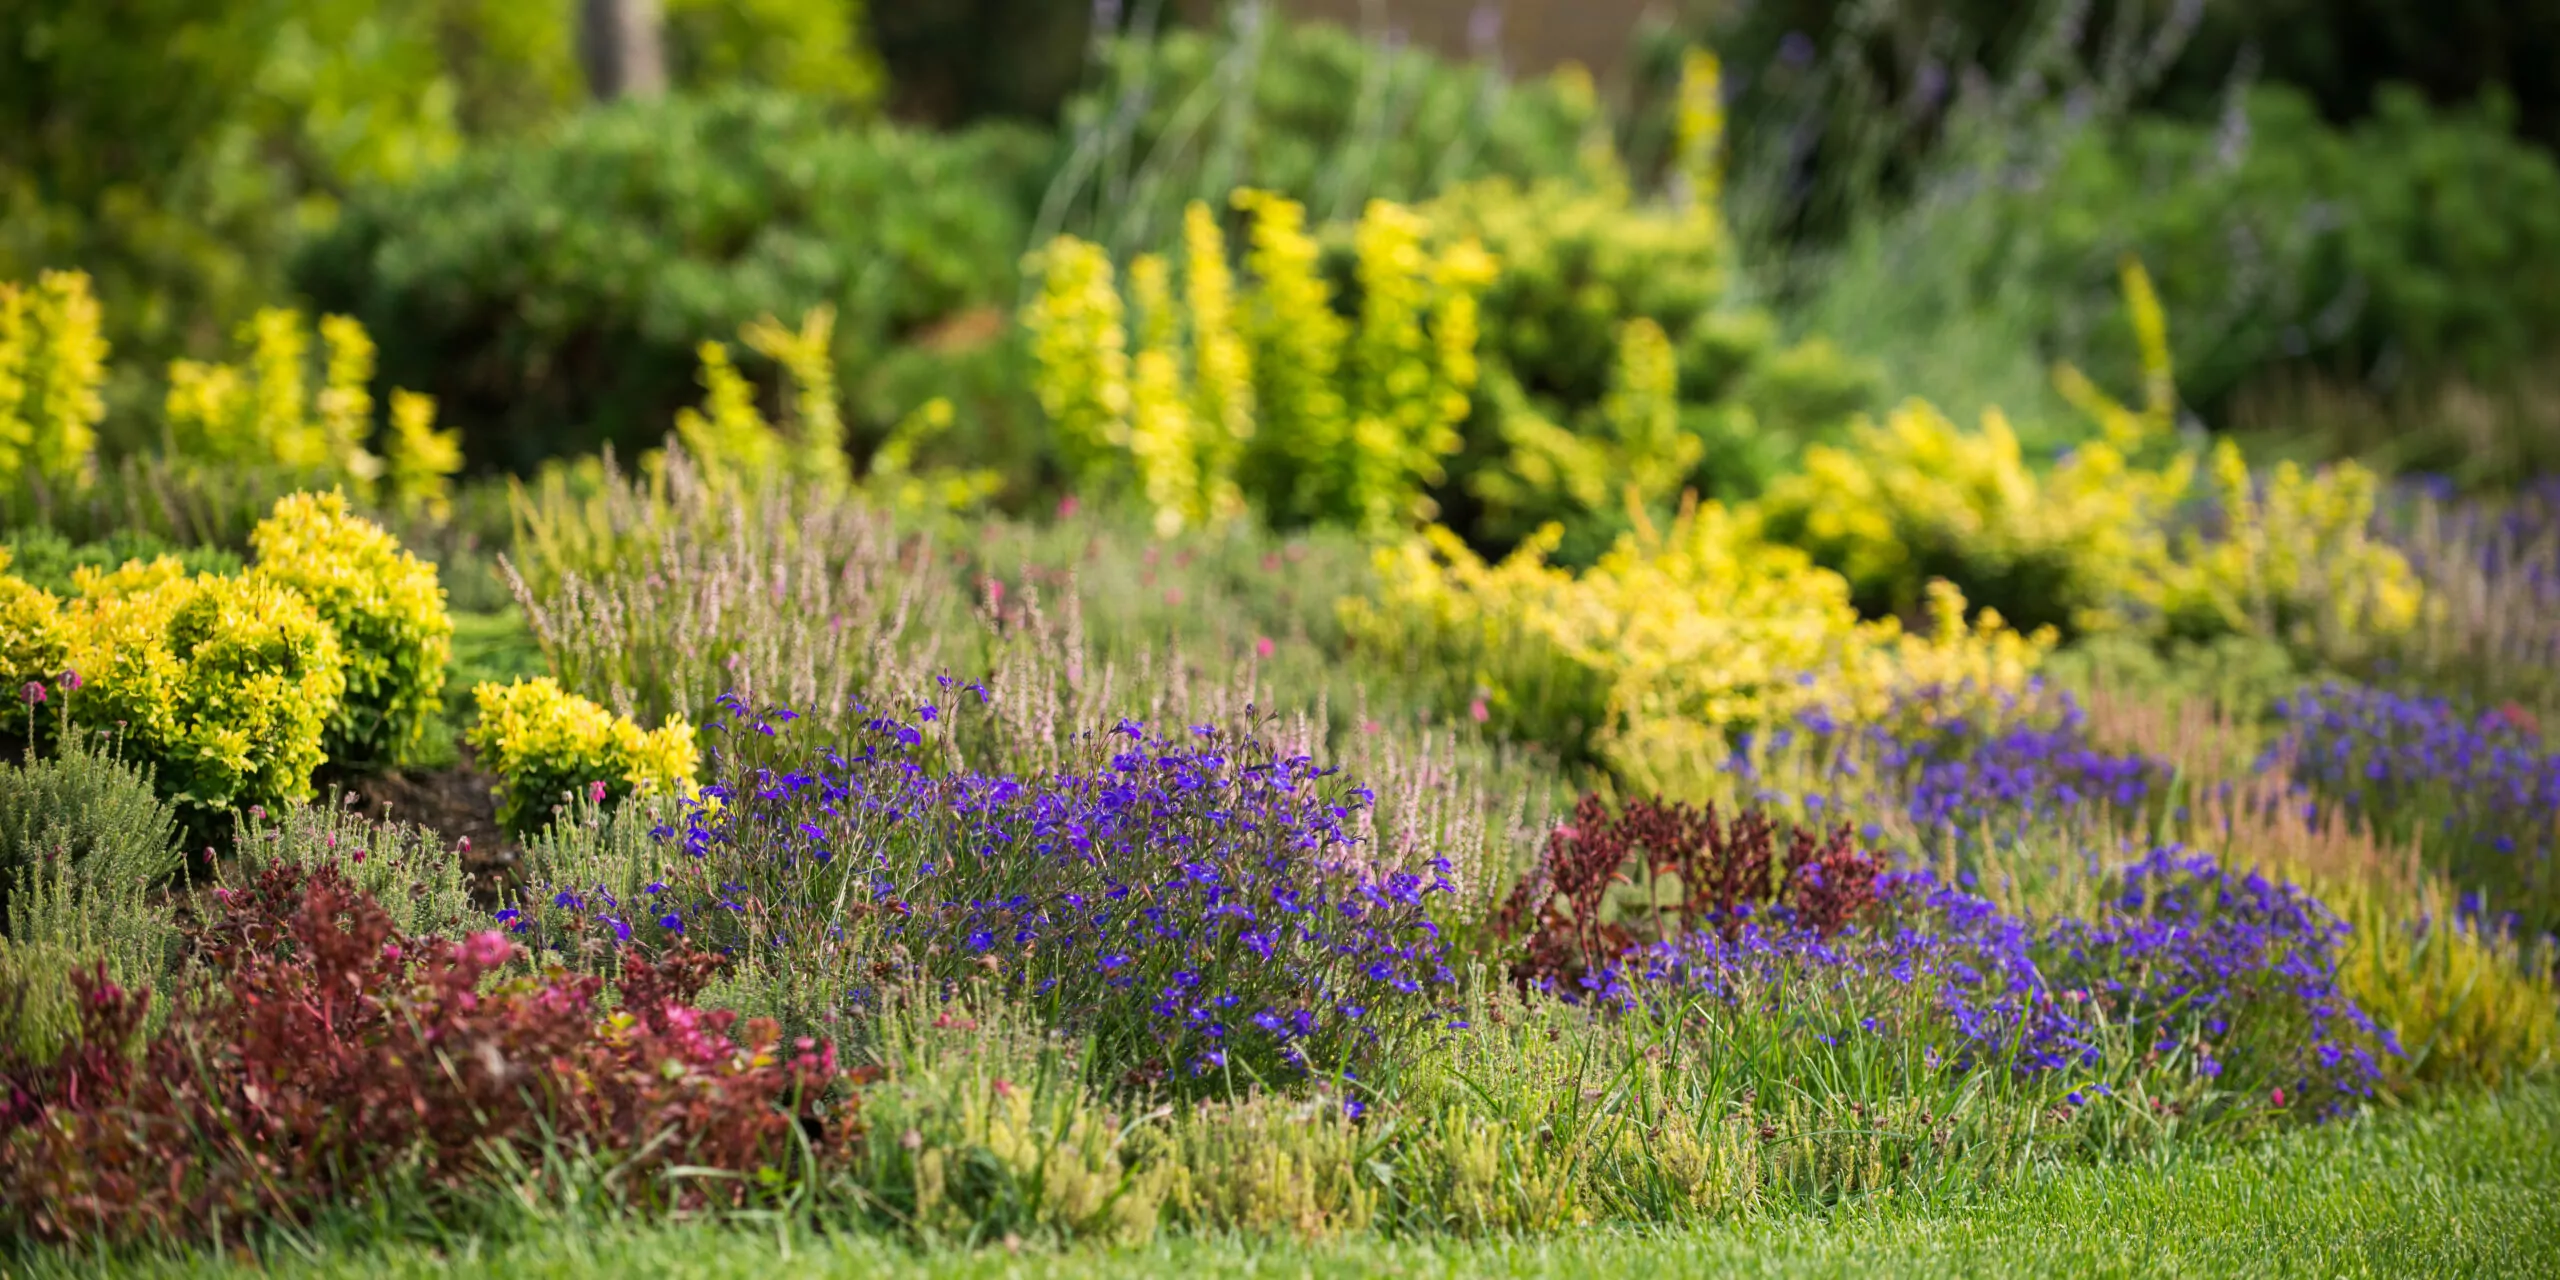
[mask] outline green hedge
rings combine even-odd
[[[657,441],[677,407],[697,400],[694,347],[768,313],[792,319],[819,302],[838,308],[837,355],[851,385],[897,341],[970,309],[1011,305],[1047,141],[1007,128],[928,136],[883,125],[845,125],[818,103],[781,96],[733,93],[626,104],[586,113],[541,139],[482,148],[409,188],[368,192],[297,258],[294,279],[317,307],[357,315],[380,344],[382,380],[437,395],[444,420],[462,427],[473,463],[519,468],[611,441],[628,449]]]

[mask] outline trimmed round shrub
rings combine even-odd
[[[166,574],[139,564],[86,584],[91,596],[70,609],[70,667],[84,679],[70,706],[76,722],[117,731],[127,757],[152,767],[163,793],[186,805],[210,808],[299,801],[312,795],[311,774],[324,760],[323,737],[346,687],[344,654],[335,631],[300,593],[282,584],[254,577],[176,576],[175,561],[162,561]]]
[[[500,778],[499,821],[518,832],[540,828],[565,797],[580,796],[592,803],[613,803],[633,795],[680,793],[692,787],[698,762],[692,726],[679,715],[652,732],[562,687],[548,676],[507,684],[483,683],[474,690],[481,717],[468,736],[483,768]]]
[[[451,656],[453,628],[435,566],[402,549],[395,538],[373,522],[353,514],[342,493],[288,495],[250,535],[257,562],[251,576],[297,590],[336,631],[346,659],[346,693],[330,723],[325,745],[330,758],[341,763],[398,762],[413,755],[442,706],[441,692]]]

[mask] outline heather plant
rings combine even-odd
[[[377,524],[353,513],[343,492],[297,494],[280,500],[269,518],[252,531],[253,578],[286,586],[303,597],[335,632],[345,659],[345,690],[322,744],[329,758],[338,764],[398,763],[418,754],[442,707],[441,691],[452,654],[452,625],[436,566],[420,560]]]
[[[249,807],[239,813],[227,856],[216,865],[221,882],[236,891],[252,889],[268,869],[280,867],[296,874],[319,874],[324,868],[350,889],[367,895],[399,932],[415,937],[458,937],[486,924],[486,910],[474,901],[472,878],[466,864],[469,840],[449,841],[428,828],[400,820],[396,813],[358,813],[355,793],[337,792],[306,803]]]
[[[21,958],[35,964],[46,954],[103,963],[120,982],[158,982],[174,965],[175,930],[171,905],[156,891],[181,868],[173,808],[155,793],[150,775],[118,758],[111,737],[76,731],[53,736],[49,753],[0,766],[0,937],[23,950]]]
[[[2480,706],[2512,706],[2535,721],[2560,723],[2560,486],[2546,480],[2502,500],[2454,500],[2422,492],[2407,500],[2386,503],[2381,523],[2385,539],[2407,557],[2427,599],[2416,626],[2388,652],[2429,689]]]
[[[831,723],[854,691],[889,664],[913,632],[948,631],[952,638],[921,637],[925,649],[966,636],[967,598],[954,580],[934,571],[931,542],[910,542],[893,512],[825,495],[777,475],[729,486],[706,474],[682,451],[669,451],[659,473],[631,482],[609,467],[600,468],[593,493],[580,501],[556,475],[537,497],[518,496],[519,535],[502,566],[553,673],[571,691],[652,723],[679,715],[702,721],[730,689],[802,706]]]
[[[503,685],[486,682],[473,691],[480,715],[466,737],[486,768],[501,780],[497,812],[503,825],[524,832],[547,822],[555,804],[569,804],[580,793],[596,804],[637,795],[678,794],[691,788],[698,762],[694,729],[679,713],[652,731],[562,688],[552,677],[542,676]]]
[[[554,974],[500,977],[517,950],[494,931],[455,941],[409,936],[334,871],[273,868],[245,888],[223,890],[196,932],[210,987],[175,1009],[159,1032],[141,1033],[150,992],[128,990],[99,972],[75,976],[81,1027],[54,1062],[35,1065],[0,1047],[12,1102],[0,1140],[0,1201],[31,1236],[44,1240],[231,1239],[264,1221],[299,1222],[326,1205],[377,1196],[396,1183],[448,1197],[509,1168],[576,1153],[618,1156],[625,1193],[673,1209],[752,1204],[841,1154],[859,1127],[857,1109],[830,1095],[840,1076],[831,1047],[805,1039],[786,1047],[776,1027],[698,1009],[689,1003],[714,961],[695,952],[629,963],[616,986],[618,1009],[601,1008],[602,980]]]
[[[1375,793],[1241,730],[1202,725],[1159,737],[1130,719],[1078,741],[1067,763],[1040,775],[973,771],[959,746],[993,694],[976,684],[943,686],[939,699],[874,711],[858,731],[824,745],[799,741],[796,712],[730,700],[713,728],[713,763],[699,797],[654,831],[656,874],[644,885],[604,883],[609,868],[544,857],[509,922],[539,947],[573,954],[585,936],[660,948],[682,941],[727,949],[747,963],[820,979],[820,1016],[865,1013],[899,990],[939,991],[980,979],[1051,1026],[1085,1037],[1103,1078],[1214,1092],[1349,1070],[1387,1052],[1440,1017],[1453,983],[1436,901],[1457,891],[1448,857],[1374,834]]]

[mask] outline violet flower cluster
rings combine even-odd
[[[2030,1077],[2061,1073],[2098,1079],[2166,1069],[2230,1092],[2289,1097],[2324,1106],[2368,1095],[2379,1076],[2378,1055],[2399,1049],[2340,988],[2336,969],[2347,928],[2317,900],[2292,886],[2227,871],[2209,857],[2167,847],[2122,870],[2115,895],[2096,917],[2033,921],[1925,872],[1893,876],[1878,919],[1828,937],[1759,921],[1729,935],[1706,930],[1638,948],[1563,995],[1636,1013],[1701,998],[1789,1017],[1820,1009],[1865,1010],[1823,1027],[1826,1035],[1920,1036],[1929,1055],[1951,1071],[2000,1068]],[[1893,1013],[1917,1009],[1918,1023]]]
[[[1344,1069],[1383,1038],[1442,1016],[1454,983],[1436,910],[1452,891],[1445,859],[1408,867],[1380,862],[1359,828],[1374,795],[1301,756],[1203,725],[1162,737],[1129,720],[1084,741],[1083,763],[1038,777],[954,768],[929,740],[987,696],[974,684],[951,690],[954,707],[923,703],[900,715],[868,712],[849,743],[811,748],[792,742],[794,714],[729,700],[713,726],[714,781],[654,835],[672,870],[643,887],[638,903],[600,883],[543,885],[520,924],[663,946],[678,935],[798,972],[849,973],[837,1008],[858,1014],[892,989],[944,994],[968,984],[992,983],[1141,1078],[1240,1080]]]
[[[2542,931],[2560,927],[2560,875],[2555,875],[2555,850],[2560,850],[2560,754],[2547,750],[2528,716],[2508,707],[2468,716],[2442,698],[2415,697],[2330,683],[2278,701],[2283,732],[2269,751],[2270,764],[2288,764],[2297,778],[2393,833],[2416,836],[2422,849],[2447,863],[2458,884],[2487,891],[2492,907],[2522,912],[2529,927]]]

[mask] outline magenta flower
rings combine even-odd
[[[21,692],[22,700],[31,706],[46,702],[48,696],[44,684],[39,681],[29,681],[23,687]]]
[[[84,681],[78,672],[73,669],[67,669],[59,676],[59,682],[66,691],[76,691],[83,687]]]

